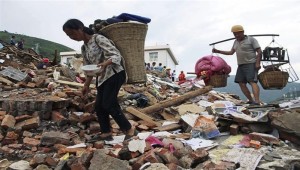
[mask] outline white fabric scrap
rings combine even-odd
[[[198,114],[194,114],[188,113],[182,116],[181,117],[182,120],[190,126],[193,127],[194,126],[196,121],[199,116]]]
[[[113,140],[111,141],[105,141],[105,144],[110,144],[111,145],[118,144],[123,142],[125,138],[125,135],[122,135],[118,136],[113,136]]]
[[[216,144],[213,141],[209,140],[202,139],[198,138],[193,138],[189,140],[183,140],[182,142],[187,145],[191,146],[192,149],[195,150],[199,148],[204,148],[213,146]]]
[[[131,140],[128,145],[129,151],[134,152],[138,151],[143,154],[146,146],[146,144],[145,140]]]
[[[154,133],[152,132],[139,132],[141,133],[137,133],[139,134],[137,135],[139,139],[144,140],[148,137]]]
[[[203,107],[208,107],[213,105],[213,103],[205,100],[201,100],[198,102],[198,106],[199,105]]]
[[[164,121],[162,125],[163,126],[170,125],[171,124],[175,124],[179,122],[177,121]]]
[[[161,131],[163,132],[157,132],[152,135],[152,136],[157,137],[168,137],[172,135],[172,134],[166,131]]]
[[[67,148],[85,148],[86,146],[86,144],[84,143],[79,143],[81,144],[77,144],[72,146],[68,146]]]

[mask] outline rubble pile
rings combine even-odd
[[[19,55],[14,55],[13,60],[5,56],[10,53],[3,47],[0,54],[5,63],[9,61],[14,61],[14,65],[1,65],[0,76],[1,85],[0,100],[1,109],[0,114],[0,169],[34,169],[39,170],[50,169],[61,170],[70,169],[74,170],[123,169],[221,169],[296,169],[300,167],[300,154],[298,146],[300,142],[299,119],[300,121],[299,99],[278,104],[269,104],[254,107],[246,104],[233,94],[227,94],[216,91],[210,86],[205,86],[203,81],[189,80],[179,85],[175,82],[159,77],[157,73],[147,72],[148,81],[144,84],[126,84],[122,86],[118,96],[122,108],[126,116],[139,132],[138,135],[128,140],[124,140],[125,136],[116,123],[111,120],[114,141],[100,141],[89,143],[90,138],[101,131],[94,110],[94,103],[96,92],[95,86],[91,86],[91,93],[87,96],[82,96],[81,91],[83,78],[71,68],[56,65],[40,69],[34,67],[37,56],[33,55],[27,65],[22,62]],[[59,78],[54,79],[53,72],[59,72]]]

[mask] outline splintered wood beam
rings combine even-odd
[[[128,112],[147,122],[154,126],[161,126],[161,124],[160,123],[155,121],[149,116],[139,111],[132,107],[127,107],[126,110]]]
[[[172,124],[162,126],[154,128],[155,130],[162,131],[170,131],[174,130],[179,129],[182,127],[180,124],[176,123],[172,123]]]
[[[171,99],[163,101],[153,105],[140,110],[140,112],[147,114],[157,112],[164,109],[165,108],[175,105],[179,104],[191,98],[193,98],[200,95],[204,94],[208,92],[212,89],[212,86],[205,86],[204,88],[200,88],[196,90],[192,91],[189,92],[178,97]]]
[[[15,84],[11,81],[5,78],[1,77],[0,78],[0,82],[2,82],[8,85],[12,85]]]
[[[78,87],[82,87],[85,85],[81,83],[66,81],[62,80],[58,80],[55,82],[62,84],[73,86]],[[91,83],[90,88],[95,88],[95,86],[96,85],[92,84]]]

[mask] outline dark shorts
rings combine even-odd
[[[245,64],[239,65],[236,74],[235,79],[235,83],[244,83],[257,82],[258,80],[258,71],[255,67],[255,63],[251,63],[249,64]]]

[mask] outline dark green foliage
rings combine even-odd
[[[36,44],[38,44],[38,51],[35,52],[37,52],[44,57],[46,57],[50,59],[51,61],[54,57],[55,51],[56,49],[58,53],[58,56],[60,52],[74,51],[74,50],[68,47],[57,43],[42,39],[18,34],[10,33],[6,31],[0,31],[0,39],[1,41],[9,43],[12,35],[15,35],[16,42],[20,41],[22,37],[25,41],[24,45],[24,49],[28,49],[30,48],[35,50],[36,48]]]

